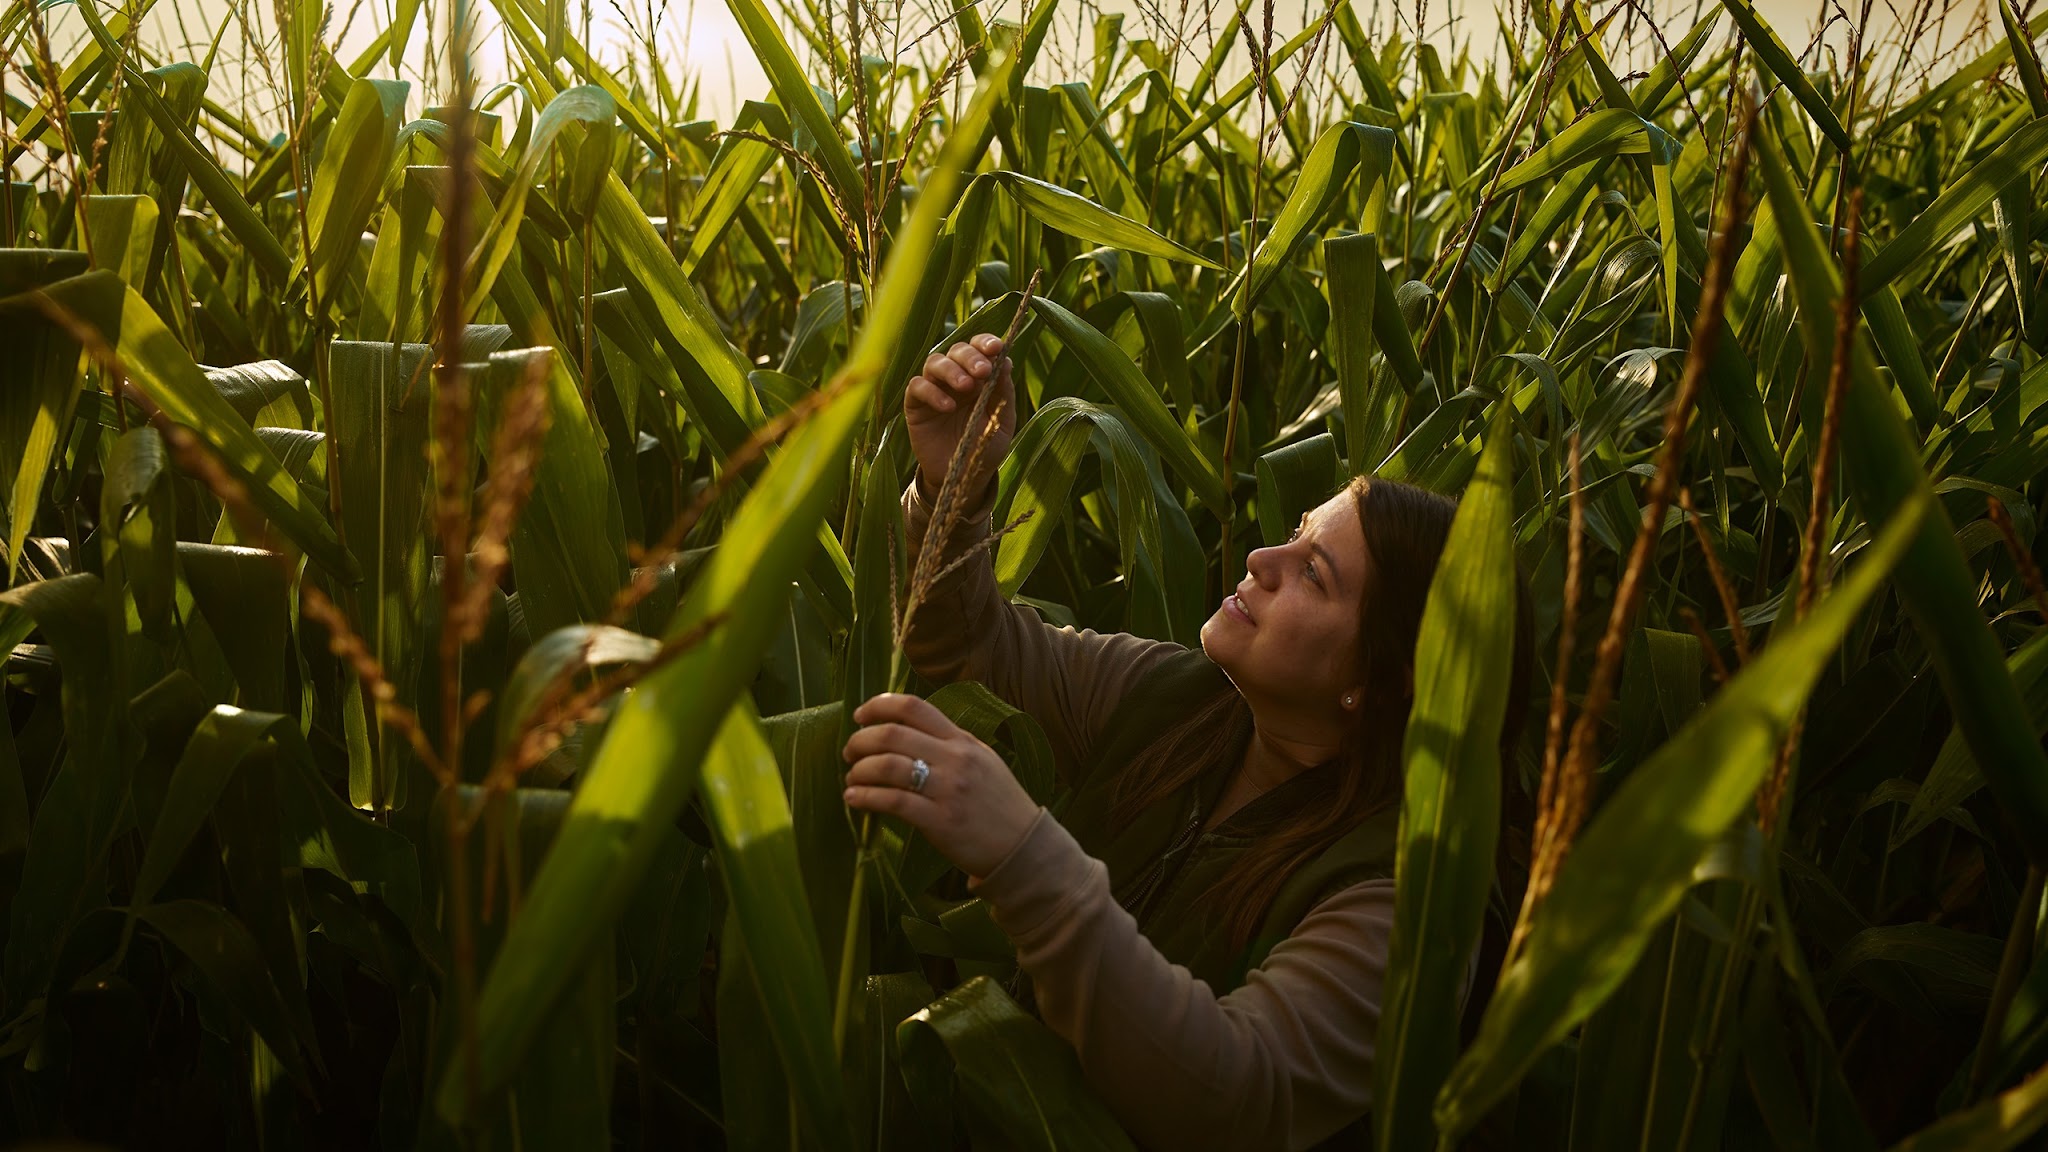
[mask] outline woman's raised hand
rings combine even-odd
[[[972,877],[984,877],[1022,841],[1040,810],[996,751],[955,724],[930,702],[912,695],[888,693],[873,696],[855,710],[853,719],[862,726],[845,744],[842,757],[851,763],[843,799],[852,807],[900,816],[916,828],[948,859]],[[914,763],[924,759],[929,771],[921,790],[912,791]]]
[[[946,353],[929,356],[920,375],[910,378],[903,397],[906,423],[926,491],[937,494],[961,437],[979,432],[965,427],[981,388],[992,385],[997,389],[992,401],[999,415],[998,427],[981,456],[974,475],[962,478],[970,500],[995,475],[1015,432],[1016,408],[1009,357],[1003,356],[1003,340],[994,334],[983,334],[953,345]]]

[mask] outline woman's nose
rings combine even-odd
[[[1266,586],[1275,572],[1275,549],[1267,547],[1252,550],[1247,556],[1247,571],[1260,586]]]

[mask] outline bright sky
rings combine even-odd
[[[724,0],[569,0],[571,31],[580,35],[586,19],[599,58],[613,67],[640,53],[623,12],[634,12],[631,24],[644,27],[651,11],[671,81],[687,76],[699,85],[698,117],[726,123],[742,100],[765,97],[770,87]],[[226,106],[247,108],[260,121],[278,101],[236,11],[248,11],[261,30],[270,27],[274,0],[158,0],[145,26],[146,43],[160,59],[202,61],[214,36],[222,37],[209,95]],[[1093,21],[1099,12],[1124,13],[1124,37],[1171,40],[1174,25],[1202,27],[1205,9],[1219,25],[1235,7],[1227,0],[1164,0],[1062,0],[1055,28],[1036,71],[1046,80],[1086,75],[1079,63],[1091,53]],[[1492,52],[1497,36],[1493,7],[1464,0],[1425,0],[1433,43],[1470,38],[1476,54]],[[392,0],[330,0],[335,6],[328,35],[340,35],[340,59],[353,60],[391,18]],[[1758,7],[1796,52],[1806,47],[1815,25],[1820,0],[1760,0]],[[438,38],[446,0],[429,0],[414,31],[405,76],[416,81],[411,113],[426,105],[423,45],[430,16]],[[1982,0],[1961,0],[1941,31],[1937,50],[1948,50],[1968,31],[1985,27]],[[1323,0],[1276,0],[1275,35],[1281,40],[1321,14]],[[946,0],[891,0],[909,36],[930,27],[946,11]],[[1692,24],[1702,0],[1645,0],[1674,39]],[[485,85],[505,78],[504,47],[494,24],[487,22],[476,64]],[[1387,27],[1393,17],[1384,0],[1350,0],[1367,28]],[[51,8],[60,47],[81,28],[69,5]],[[1022,18],[1025,0],[982,0],[983,17]],[[1206,30],[1191,33],[1182,57],[1191,71],[1212,43]],[[844,22],[841,0],[770,0],[770,9],[812,3]],[[1910,0],[1876,0],[1872,28],[1891,24],[1891,4]],[[934,59],[946,49],[945,37],[937,35],[921,46]],[[1400,0],[1403,27],[1413,26],[1415,0]],[[1595,11],[1604,14],[1628,0],[1595,0]],[[869,45],[869,54],[890,55],[895,46]],[[799,38],[791,38],[800,60],[809,56]],[[1241,45],[1231,66],[1245,67]],[[469,0],[489,14],[490,0]],[[372,74],[390,75],[388,64]]]

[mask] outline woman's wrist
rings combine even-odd
[[[1102,865],[1090,857],[1048,811],[1042,808],[1019,843],[983,877],[970,878],[969,891],[986,900],[997,923],[1015,942],[1026,943],[1049,924],[1060,921],[1066,908],[1087,895]]]

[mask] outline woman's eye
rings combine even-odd
[[[1313,561],[1305,563],[1304,570],[1306,575],[1320,587],[1321,581],[1316,572]]]

